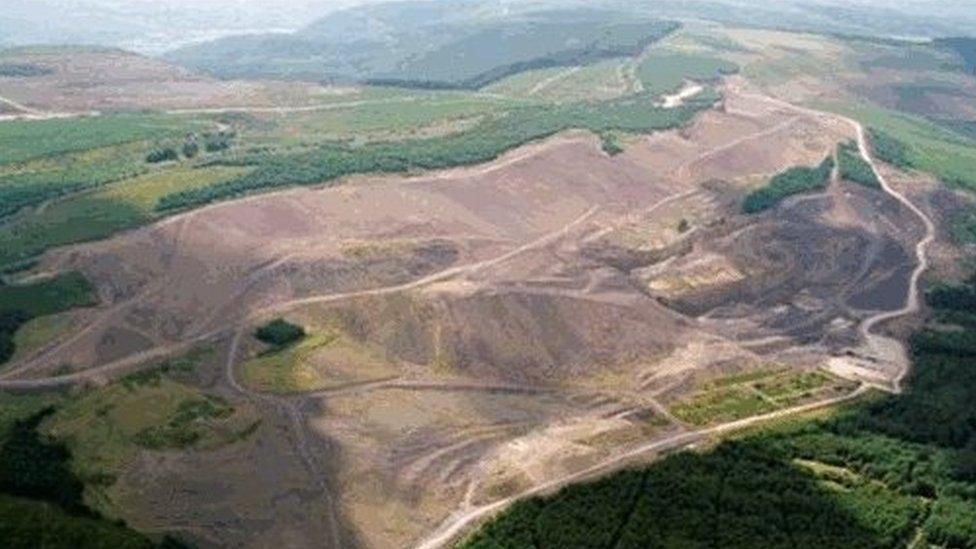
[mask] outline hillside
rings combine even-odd
[[[335,81],[370,81],[398,83],[416,87],[444,87],[476,89],[511,74],[529,69],[584,64],[608,58],[630,56],[677,28],[676,24],[616,11],[588,9],[523,13],[513,16],[493,5],[473,1],[454,4],[456,9],[442,10],[426,2],[385,4],[337,12],[296,33],[233,37],[180,49],[166,55],[167,60],[225,77],[267,76]]]

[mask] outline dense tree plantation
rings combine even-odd
[[[912,340],[914,367],[904,395],[879,397],[844,409],[827,419],[798,421],[750,434],[701,453],[685,452],[670,456],[642,469],[625,471],[588,484],[569,486],[553,496],[521,501],[459,545],[466,548],[719,547],[906,547],[917,543],[956,548],[976,548],[976,406],[976,322],[964,330],[921,330]],[[964,285],[935,287],[928,296],[937,313],[952,311],[971,314],[976,281]]]
[[[797,167],[791,168],[774,176],[767,185],[748,194],[744,200],[742,208],[745,214],[754,214],[772,208],[788,197],[792,195],[824,189],[828,186],[834,162],[832,157],[828,157],[817,167]]]
[[[320,147],[308,152],[280,155],[260,153],[222,162],[229,165],[256,166],[255,170],[239,178],[207,187],[176,192],[159,199],[157,209],[163,211],[193,207],[258,191],[286,186],[326,183],[347,175],[359,173],[388,173],[440,169],[491,161],[508,150],[571,128],[581,128],[600,133],[614,130],[643,133],[680,126],[690,120],[697,112],[714,104],[718,97],[714,90],[701,94],[680,107],[672,109],[651,107],[652,98],[643,95],[603,103],[542,106],[518,109],[498,118],[491,118],[460,134],[402,141],[369,143],[364,145],[336,144]]]

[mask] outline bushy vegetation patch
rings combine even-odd
[[[625,150],[621,142],[620,136],[614,132],[606,132],[600,135],[601,141],[601,147],[604,152],[611,156],[615,156],[624,152]]]
[[[179,155],[175,148],[171,147],[160,147],[151,150],[146,156],[146,163],[157,163],[171,161],[175,161],[179,159]]]
[[[300,326],[292,324],[283,319],[278,318],[257,329],[254,334],[257,339],[276,348],[281,348],[296,342],[305,337],[305,330]]]
[[[619,473],[593,483],[571,486],[552,496],[521,501],[459,545],[466,548],[533,547],[593,547],[592,539],[607,547],[847,547],[880,548],[929,545],[958,548],[976,547],[976,407],[976,330],[962,326],[962,331],[924,330],[912,339],[913,370],[904,395],[876,397],[823,419],[793,421],[748,434],[703,453],[680,452],[642,469]],[[963,310],[976,291],[971,281],[964,286],[940,286],[928,294],[935,310]]]
[[[828,186],[834,163],[832,158],[828,157],[818,167],[794,167],[774,176],[767,185],[748,194],[744,200],[742,208],[745,214],[754,214],[772,208],[789,196],[824,189]]]
[[[860,154],[860,150],[856,142],[853,141],[841,144],[838,149],[838,163],[841,177],[845,180],[859,184],[869,188],[879,189],[881,185],[877,175],[871,165],[862,158]]]
[[[511,149],[571,128],[587,129],[598,133],[616,131],[642,133],[679,126],[691,119],[697,112],[714,104],[718,97],[715,92],[706,92],[674,109],[654,108],[646,95],[593,104],[583,103],[519,108],[505,115],[484,120],[469,130],[448,136],[363,144],[336,144],[320,146],[308,152],[280,155],[257,153],[229,163],[254,166],[254,170],[245,176],[209,187],[176,192],[160,198],[157,208],[164,211],[193,207],[258,191],[292,185],[328,183],[346,175],[361,173],[389,173],[439,169],[488,162]]]
[[[875,154],[879,158],[885,162],[899,168],[913,168],[909,147],[904,143],[890,134],[878,129],[873,128],[869,130]]]
[[[233,414],[234,409],[222,399],[208,395],[203,397],[188,399],[180,402],[174,414],[162,425],[154,425],[141,430],[135,435],[134,440],[138,445],[152,449],[176,449],[188,447],[198,442],[204,436],[199,426],[210,420],[226,418]]]

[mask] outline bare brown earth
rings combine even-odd
[[[924,228],[910,210],[886,194],[836,180],[825,193],[792,198],[774,211],[747,219],[738,213],[742,194],[785,167],[818,164],[840,142],[857,136],[845,121],[796,110],[730,89],[723,107],[704,113],[688,128],[649,136],[614,158],[604,155],[592,135],[571,132],[513,151],[492,164],[412,177],[357,177],[333,188],[293,190],[211,206],[105,241],[48,253],[41,270],[79,269],[93,281],[103,302],[76,333],[14,364],[2,378],[41,379],[69,363],[77,378],[96,379],[207,340],[224,346],[226,371],[211,373],[216,390],[261,406],[268,419],[253,437],[233,449],[136,464],[124,481],[136,485],[126,505],[136,526],[151,530],[180,530],[202,545],[269,546],[279,539],[294,547],[406,547],[421,540],[457,510],[490,503],[589,468],[657,440],[676,440],[692,428],[671,416],[666,407],[705,379],[780,364],[799,369],[822,368],[864,338],[858,324],[876,311],[901,309]],[[248,335],[255,325],[279,315],[338,340],[298,358],[307,372],[281,396],[255,391],[240,369],[262,349]]]
[[[238,107],[260,107],[307,104],[311,101],[318,102],[338,95],[356,93],[354,89],[330,88],[308,83],[264,81],[224,81],[201,75],[167,63],[121,50],[91,49],[54,49],[14,51],[5,55],[4,62],[29,64],[52,70],[51,74],[27,77],[0,77],[0,95],[33,110],[59,113],[149,109],[186,109],[233,106]]]

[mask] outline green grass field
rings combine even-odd
[[[638,68],[637,73],[638,78],[642,81],[646,92],[655,95],[660,95],[674,92],[681,88],[685,80],[708,81],[715,79],[723,75],[736,72],[739,68],[735,64],[718,58],[684,53],[662,51],[654,53],[646,57]]]
[[[585,66],[548,68],[518,73],[484,88],[485,92],[504,95],[516,98],[552,102],[603,101],[616,98],[631,93],[629,85],[622,73],[626,64],[630,62],[630,58],[616,58]]]
[[[827,104],[823,107],[856,119],[867,126],[897,140],[905,146],[905,157],[910,167],[933,175],[947,183],[971,191],[976,191],[976,142],[950,130],[944,128],[923,118],[869,105],[851,105]]]
[[[35,211],[16,216],[0,226],[0,265],[14,263],[31,258],[50,248],[107,237],[116,232],[145,224],[159,217],[154,208],[160,198],[175,192],[206,187],[247,174],[250,168],[224,167],[216,166],[196,169],[175,166],[167,170],[139,176],[108,185],[96,190],[66,197],[49,204],[42,212]]]
[[[131,142],[175,137],[200,128],[200,124],[187,117],[176,117],[157,114],[120,114],[102,116],[40,121],[13,121],[0,124],[0,165],[66,153],[94,149]]]

